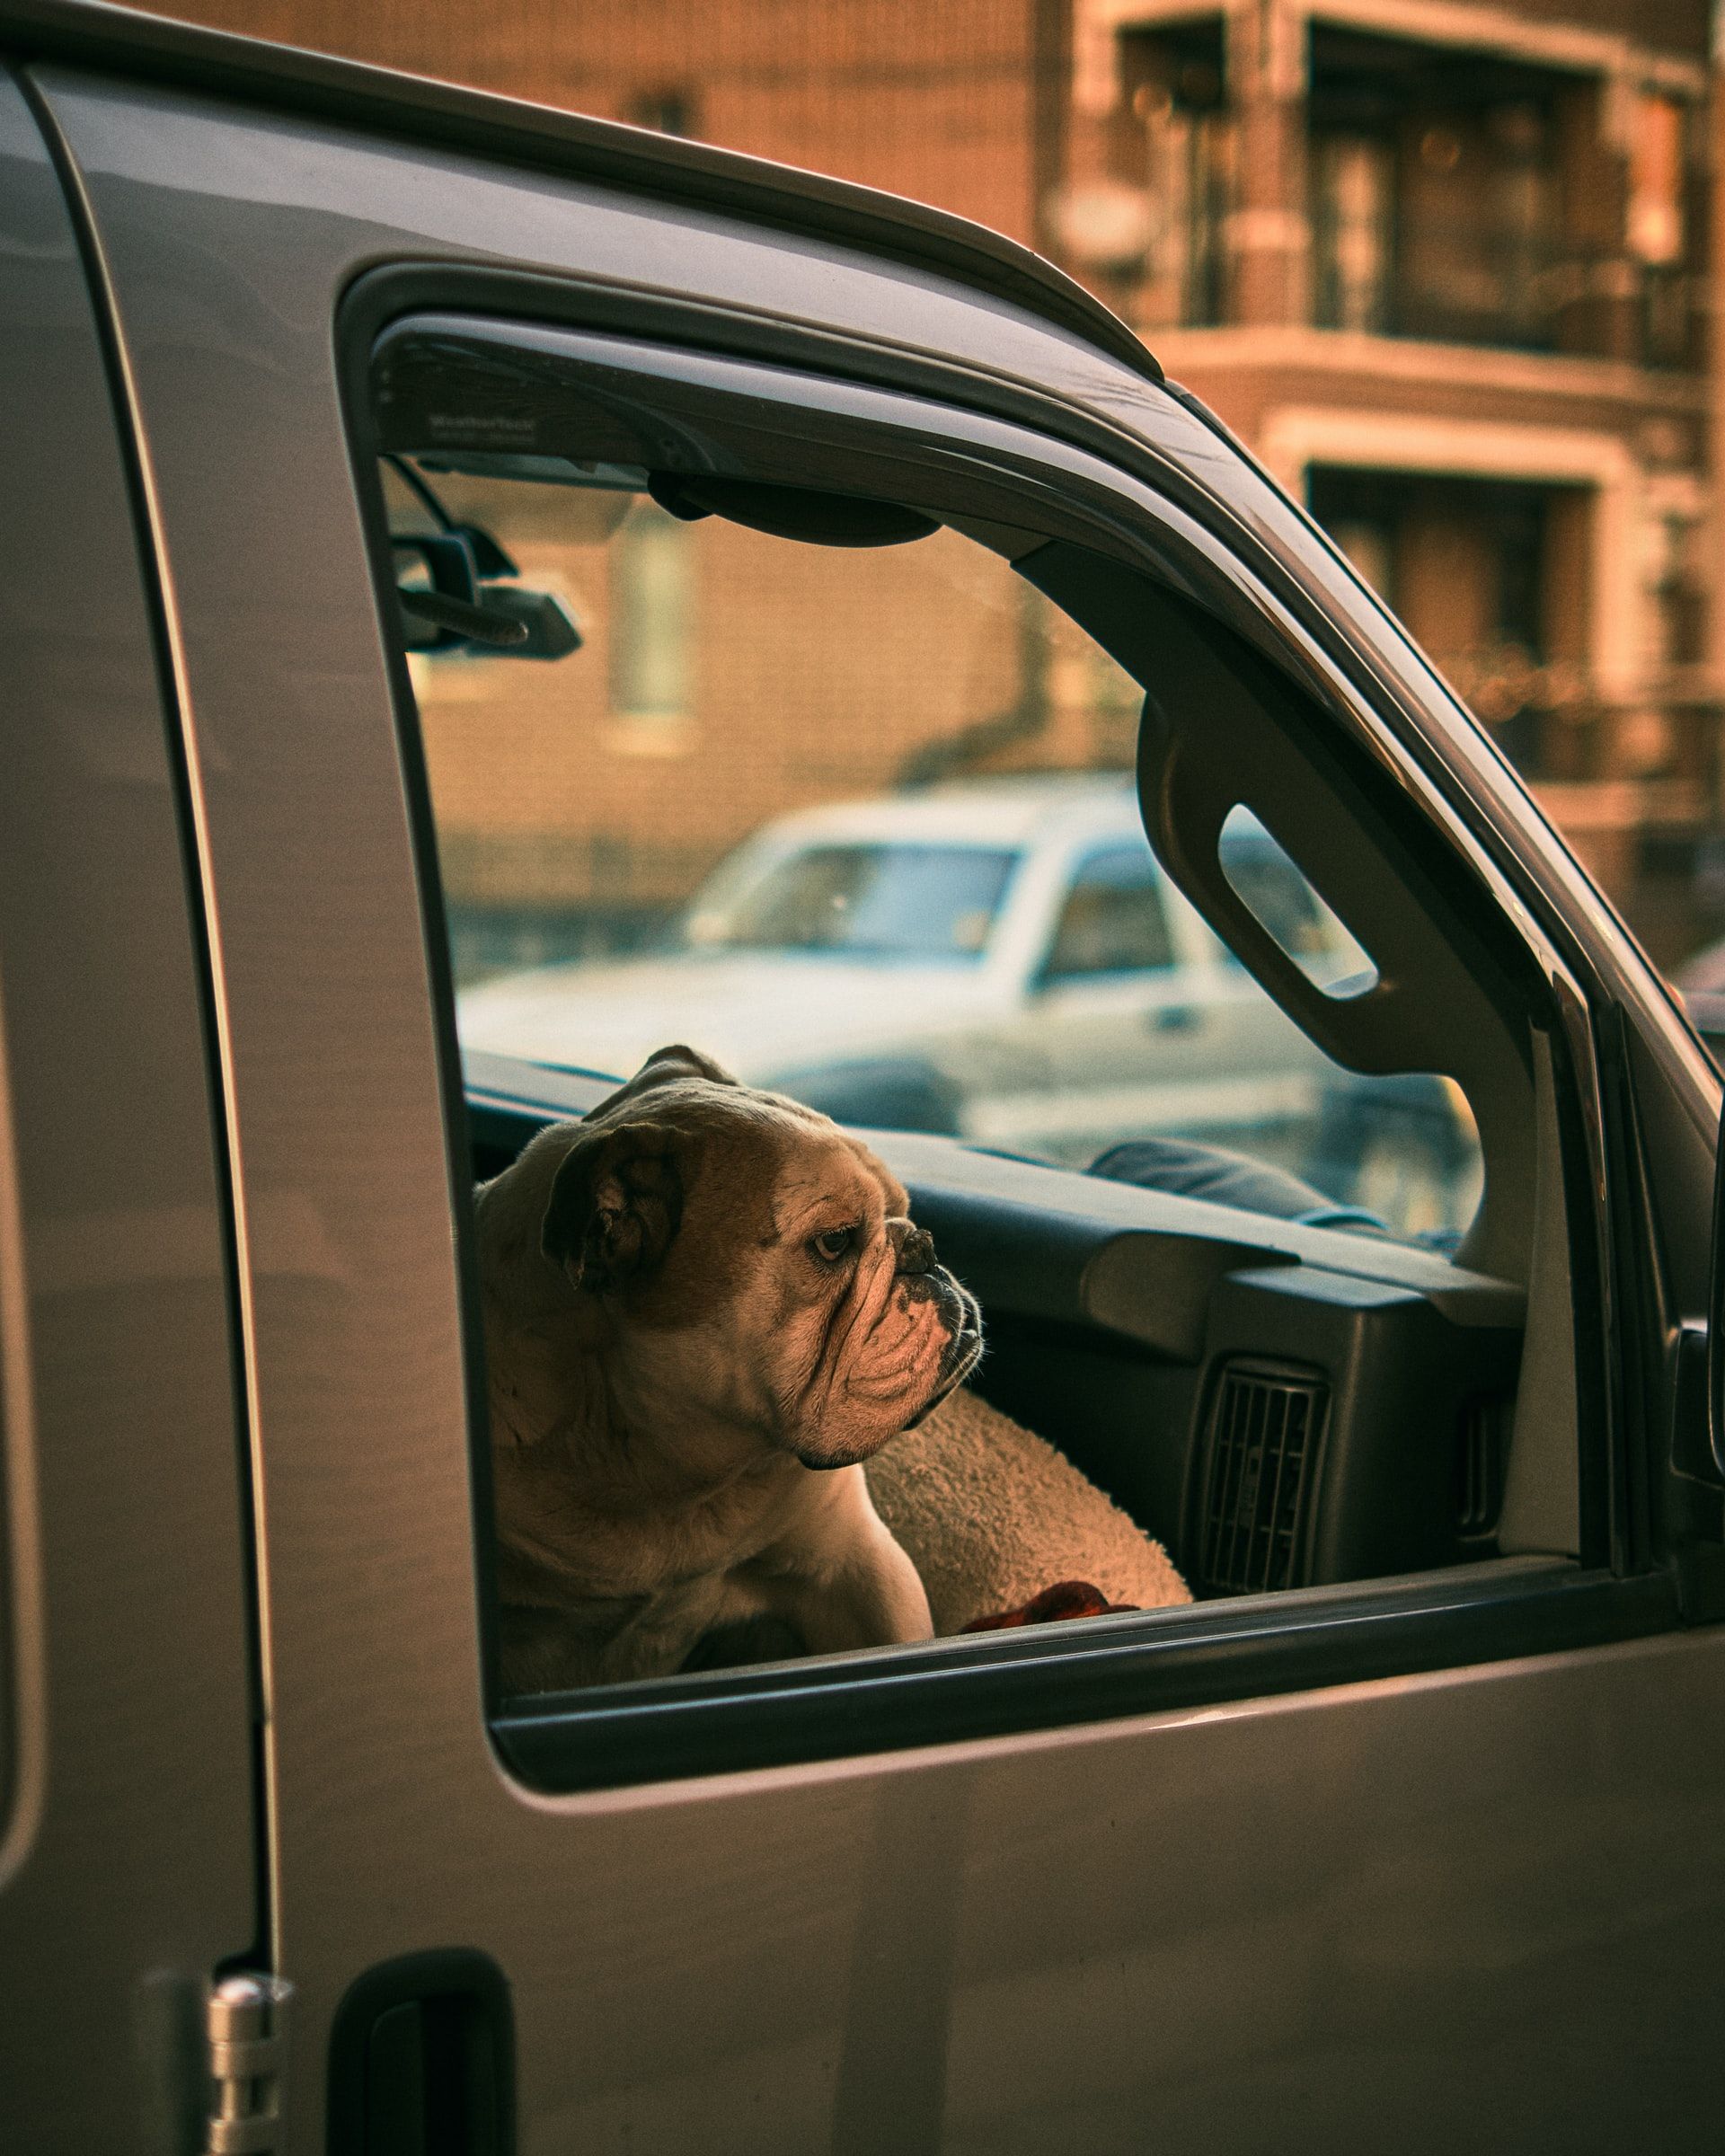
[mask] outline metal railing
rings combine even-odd
[[[1376,334],[1537,351],[1565,351],[1667,367],[1694,364],[1694,339],[1691,280],[1681,268],[1656,268],[1564,234],[1455,221],[1349,217],[1321,205],[1313,223],[1313,320],[1317,326]]]

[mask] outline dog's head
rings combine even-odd
[[[906,1190],[869,1148],[813,1109],[745,1086],[694,1050],[660,1049],[632,1081],[588,1116],[554,1172],[543,1217],[542,1250],[583,1296],[602,1297],[613,1319],[615,1378],[661,1429],[694,1419],[760,1432],[769,1445],[820,1469],[863,1460],[930,1409],[971,1371],[982,1350],[978,1303],[935,1259],[931,1237],[910,1222]]]

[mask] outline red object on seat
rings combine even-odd
[[[960,1629],[965,1633],[1132,1611],[1139,1605],[1110,1603],[1097,1587],[1082,1580],[1066,1580],[1046,1588],[1022,1606],[1004,1613],[975,1619]]]

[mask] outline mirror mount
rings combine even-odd
[[[583,641],[578,625],[556,596],[503,581],[519,577],[518,565],[484,526],[455,519],[431,486],[404,456],[386,452],[381,460],[413,494],[438,528],[431,534],[391,535],[399,570],[416,561],[425,571],[428,586],[397,584],[403,646],[408,651],[439,652],[465,649],[545,660],[560,659],[580,649]]]
[[[940,527],[935,519],[906,506],[886,500],[708,474],[690,475],[654,470],[647,478],[648,491],[659,507],[680,520],[693,522],[714,516],[765,534],[802,543],[845,547],[870,547],[904,543],[929,535]]]
[[[550,660],[566,657],[582,646],[579,627],[555,596],[511,584],[485,582],[467,526],[428,535],[395,535],[391,543],[399,568],[416,562],[427,572],[428,587],[397,585],[404,647],[410,651],[440,652],[477,647],[493,654]]]

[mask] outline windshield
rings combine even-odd
[[[684,941],[692,947],[821,952],[937,961],[974,960],[984,950],[1019,855],[1011,851],[956,844],[835,844],[810,847],[779,860],[741,889],[697,897],[684,923]]]

